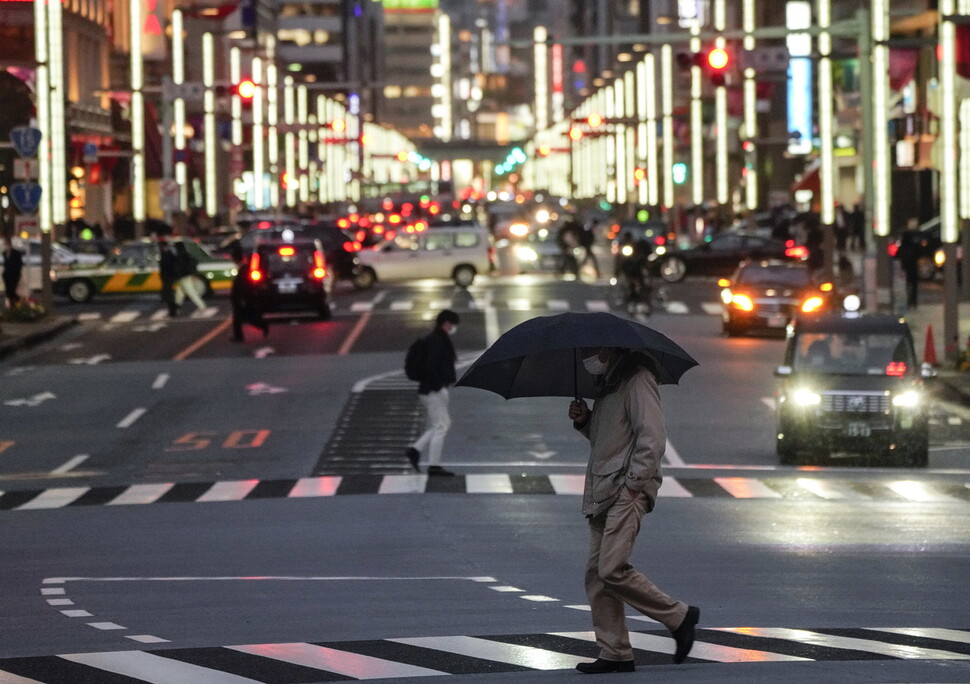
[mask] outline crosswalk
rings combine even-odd
[[[157,647],[145,650],[125,650],[0,659],[0,682],[7,684],[268,684],[504,673],[514,682],[514,672],[574,670],[575,664],[593,659],[597,649],[592,631],[494,635],[425,636],[346,642],[337,641],[248,644],[198,648]],[[970,631],[959,629],[899,627],[843,628],[763,628],[746,626],[699,629],[688,663],[737,663],[902,660],[970,661]],[[667,631],[631,631],[636,663],[641,668],[670,664],[674,644]]]
[[[463,314],[488,309],[513,312],[536,312],[542,314],[552,314],[570,311],[612,311],[609,302],[604,299],[587,299],[572,301],[557,298],[539,299],[514,297],[505,299],[496,299],[486,303],[471,299],[459,302],[452,299],[401,299],[342,301],[338,299],[330,305],[333,315],[357,315],[365,313],[407,313],[436,312],[448,308]],[[84,323],[99,323],[107,325],[120,325],[147,322],[157,323],[207,320],[229,316],[231,312],[228,302],[219,302],[202,310],[192,311],[174,319],[169,318],[166,308],[151,309],[135,308],[107,312],[95,310],[81,312],[76,315],[78,321]],[[662,311],[656,311],[658,315],[694,315],[721,316],[722,304],[718,301],[685,302],[676,300],[667,302]]]
[[[167,482],[121,486],[74,486],[0,492],[0,511],[24,511],[95,505],[120,506],[168,503],[210,503],[275,498],[307,498],[370,494],[375,495],[432,494],[581,496],[586,476],[569,473],[535,475],[498,473],[471,473],[444,478],[421,473],[385,474],[327,475],[295,479],[265,480],[256,479],[206,482]],[[960,504],[970,502],[970,481],[920,481],[905,479],[836,479],[814,476],[807,470],[803,475],[779,473],[761,477],[665,477],[659,494],[660,498],[713,498],[794,500]]]

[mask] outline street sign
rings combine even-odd
[[[96,143],[88,142],[83,145],[83,157],[82,161],[85,163],[95,163],[98,159],[98,147]]]
[[[39,218],[35,215],[17,214],[14,219],[15,232],[19,235],[26,233],[31,237],[37,237],[40,235],[39,226]]]
[[[162,179],[159,184],[161,205],[164,211],[174,212],[180,210],[180,196],[178,182],[172,179]]]
[[[30,182],[14,183],[11,187],[11,196],[17,208],[22,212],[28,214],[34,213],[37,209],[41,197],[42,191],[41,187],[36,183]]]
[[[41,133],[40,129],[27,126],[17,126],[10,130],[10,139],[15,149],[20,156],[25,157],[35,157],[41,140]]]
[[[24,180],[35,179],[39,177],[39,162],[36,158],[22,157],[14,158],[14,178],[18,180]]]
[[[163,96],[167,102],[177,99],[181,99],[200,102],[204,99],[205,87],[201,82],[186,82],[179,84],[175,84],[169,79],[163,80]]]

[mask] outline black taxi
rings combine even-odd
[[[924,379],[934,372],[918,365],[910,329],[903,319],[887,314],[829,313],[797,319],[788,329],[784,363],[774,373],[780,379],[777,410],[777,453],[782,464],[812,463],[838,456],[862,456],[870,463],[924,467],[928,464],[928,402]]]

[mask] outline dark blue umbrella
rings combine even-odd
[[[636,322],[603,312],[571,313],[538,317],[519,324],[502,335],[464,373],[455,385],[481,388],[495,392],[506,398],[544,396],[595,397],[598,391],[593,378],[583,367],[578,350],[583,347],[613,347],[642,352],[650,356],[657,364],[660,384],[676,384],[683,373],[698,363],[685,350],[661,333]]]

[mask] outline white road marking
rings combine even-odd
[[[432,676],[449,674],[442,671],[391,661],[306,643],[286,643],[243,646],[227,646],[228,649],[294,664],[335,673],[361,680],[401,677]]]
[[[119,505],[148,504],[153,503],[163,496],[166,492],[174,486],[174,483],[161,483],[157,484],[133,485],[107,504],[108,505]]]
[[[466,477],[466,489],[467,493],[501,493],[508,494],[513,492],[512,484],[509,476],[505,474],[468,474]]]
[[[936,649],[922,648],[913,646],[890,644],[873,640],[824,634],[801,629],[773,628],[711,628],[716,630],[760,637],[782,639],[802,643],[834,648],[849,649],[879,654],[895,658],[914,659],[939,659],[970,660],[970,655]],[[692,655],[697,653],[693,650]]]
[[[970,644],[970,633],[961,630],[957,630],[937,628],[867,628],[872,631],[876,631],[890,633],[926,638],[950,641],[962,643]]]
[[[819,497],[828,500],[855,499],[859,498],[868,499],[872,498],[867,495],[856,491],[844,484],[838,482],[826,480],[810,478],[798,478],[795,482],[798,486]]]
[[[353,302],[351,305],[350,310],[355,313],[360,313],[369,312],[373,310],[374,306],[374,302]]]
[[[507,303],[507,309],[514,311],[531,311],[531,302],[527,299],[523,299],[510,299]]]
[[[73,654],[59,656],[63,659],[154,684],[259,684],[256,680],[140,651],[120,651],[114,652]]]
[[[103,314],[96,312],[85,312],[77,315],[77,321],[85,321],[100,320]]]
[[[675,498],[689,498],[694,495],[688,490],[674,477],[664,477],[663,482],[657,496]]]
[[[147,412],[147,409],[140,407],[131,411],[127,416],[117,423],[116,427],[124,429],[129,427],[135,423],[139,418]]]
[[[156,311],[150,316],[150,320],[155,321],[159,321],[168,318],[168,313],[167,309],[163,308]]]
[[[753,478],[735,477],[718,477],[713,480],[736,498],[782,498],[781,494],[767,486],[759,480]]]
[[[538,670],[551,670],[572,669],[580,662],[586,662],[590,658],[583,656],[575,656],[538,648],[503,643],[467,636],[451,636],[449,637],[434,637],[391,639],[389,641],[425,648],[532,668]]]
[[[490,346],[497,340],[500,335],[496,309],[492,303],[492,296],[491,291],[486,293],[484,300],[484,314],[486,338],[486,344]]]
[[[343,479],[339,476],[324,476],[320,477],[301,478],[287,496],[291,498],[310,497],[331,496],[335,495],[340,483]]]
[[[121,630],[127,630],[127,628],[118,624],[110,622],[89,622],[88,626],[104,631]]]
[[[272,347],[266,346],[255,350],[254,354],[253,354],[255,358],[262,359],[266,358],[275,352],[275,349]]]
[[[51,474],[59,475],[64,474],[72,470],[89,458],[89,454],[78,454],[60,466],[52,470]]]
[[[768,662],[811,661],[812,659],[793,656],[764,651],[731,647],[695,641],[694,645],[690,653],[691,657],[719,662]],[[632,647],[658,653],[673,654],[675,649],[674,641],[671,637],[635,632],[630,632],[630,640]],[[587,641],[595,642],[595,635],[591,632],[568,632],[564,633],[553,633],[553,636],[559,636]]]
[[[398,300],[390,303],[390,309],[393,311],[409,311],[413,309],[414,303],[412,300]]]
[[[149,644],[154,643],[170,643],[170,640],[151,635],[126,635],[125,638],[141,643]]]
[[[555,299],[551,299],[547,301],[547,308],[551,310],[558,311],[569,311],[569,305],[568,301],[564,300]]]
[[[712,315],[721,315],[723,309],[723,305],[718,302],[702,302],[701,307],[707,314]]]
[[[664,457],[669,465],[675,467],[682,467],[686,465],[673,445],[668,439],[665,446]]]
[[[244,499],[258,484],[259,480],[232,481],[216,482],[207,492],[197,499],[198,502],[237,501]]]
[[[93,614],[85,610],[79,609],[71,609],[67,610],[61,610],[60,612],[65,616],[74,618],[81,617],[93,617]]]
[[[898,494],[912,501],[921,502],[948,502],[957,501],[958,499],[942,493],[931,488],[929,484],[923,482],[911,481],[896,481],[886,483],[887,487]]]
[[[585,485],[585,475],[571,474],[550,474],[548,477],[554,490],[557,495],[582,495]]]
[[[156,378],[152,385],[152,389],[160,389],[164,388],[171,376],[167,373],[160,373]]]
[[[45,490],[38,496],[31,500],[17,507],[16,510],[34,510],[60,508],[68,505],[82,496],[91,488],[87,487],[71,487],[69,488],[53,488]]]
[[[665,309],[667,313],[681,315],[689,313],[689,308],[684,302],[678,301],[671,301],[666,304]]]
[[[586,303],[586,307],[588,311],[603,311],[610,312],[610,306],[608,302],[604,300],[587,300]]]
[[[125,323],[133,321],[140,316],[141,312],[136,310],[124,310],[109,318],[109,323]]]
[[[378,491],[379,494],[398,494],[421,493],[425,491],[428,475],[419,473],[410,473],[412,474],[390,475],[384,476]]]
[[[777,402],[775,397],[771,396],[769,397],[762,397],[761,402],[767,406],[770,411],[775,411],[777,407]]]

